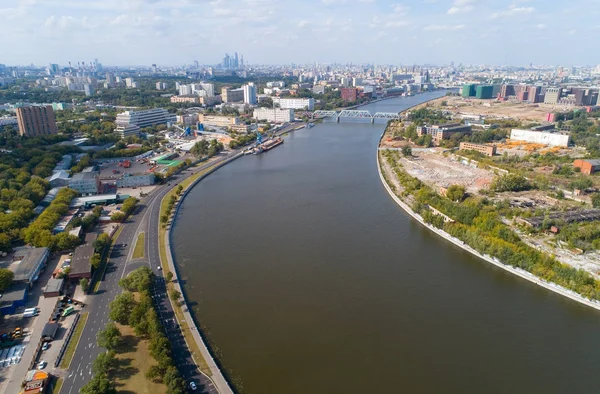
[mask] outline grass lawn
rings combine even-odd
[[[145,243],[145,235],[142,231],[138,236],[132,258],[136,259],[137,258],[142,258],[144,257]]]
[[[73,332],[73,334],[66,349],[63,357],[59,366],[59,368],[63,369],[67,369],[69,367],[78,344],[86,323],[88,318],[88,313],[82,313]]]
[[[61,377],[59,377],[56,381],[53,387],[52,392],[51,394],[58,394],[60,391],[62,387],[63,383],[63,378]]]
[[[180,323],[180,327],[190,350],[195,360],[197,361],[202,372],[208,376],[212,376],[212,373],[200,351],[199,347],[193,337],[192,332],[187,322],[181,321],[184,319],[182,310],[180,305],[176,303],[173,303],[175,312],[177,319]],[[169,271],[165,241],[166,231],[160,223],[159,226],[159,255],[165,276]],[[214,168],[213,166],[196,174],[181,182],[184,191],[197,179],[205,174]],[[168,199],[169,201],[170,196],[175,194],[175,189],[166,194],[161,202],[160,210],[161,216],[167,213]],[[172,289],[172,284],[168,282],[168,290]]]
[[[132,327],[120,325],[117,324],[125,344],[122,350],[118,352],[116,358],[121,361],[118,370],[114,375],[114,379],[119,393],[136,393],[159,394],[166,393],[167,389],[165,385],[161,383],[156,383],[146,378],[145,374],[151,366],[156,364],[154,358],[150,355],[148,347],[149,341],[136,336]]]

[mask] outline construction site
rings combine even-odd
[[[412,176],[417,178],[437,190],[447,187],[454,184],[463,185],[469,193],[476,194],[479,190],[488,188],[494,176],[492,172],[477,167],[477,163],[455,156],[449,156],[439,153],[441,150],[431,149],[416,151],[413,157],[401,159],[401,162],[406,171]]]

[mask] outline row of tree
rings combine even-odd
[[[137,336],[149,340],[149,350],[156,363],[150,367],[146,374],[147,378],[155,382],[164,384],[167,388],[167,394],[182,394],[186,392],[185,383],[174,363],[172,354],[171,345],[164,333],[150,295],[150,289],[155,276],[149,268],[144,267],[136,270],[121,280],[119,284],[125,291],[114,299],[109,306],[109,315],[110,319],[122,325],[131,326]],[[104,394],[115,393],[114,375],[120,365],[115,355],[123,349],[123,340],[120,332],[115,323],[110,322],[97,336],[98,345],[107,349],[106,353],[94,362],[94,378],[82,388],[82,394]]]
[[[469,245],[482,254],[494,257],[505,264],[525,270],[544,280],[555,283],[563,287],[576,292],[587,298],[600,300],[600,282],[584,271],[561,263],[557,260],[524,243],[512,229],[502,221],[497,206],[486,199],[470,197],[462,202],[455,202],[448,198],[443,198],[429,187],[407,173],[398,162],[397,153],[389,152],[382,153],[395,173],[404,190],[403,196],[412,196],[415,201],[412,208],[428,222]],[[430,205],[452,218],[456,222],[445,222],[428,211]],[[590,239],[597,236],[598,232],[592,228],[579,235]]]

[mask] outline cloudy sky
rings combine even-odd
[[[60,63],[87,61],[97,58],[105,65],[174,65],[189,64],[198,59],[201,65],[220,62],[225,52],[242,54],[252,64],[324,63],[341,62],[388,64],[436,63],[495,64],[551,64],[576,65],[600,63],[597,44],[600,34],[600,0],[403,0],[247,0],[0,0],[0,36],[3,42],[0,62],[11,65]]]

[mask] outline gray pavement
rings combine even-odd
[[[160,202],[166,193],[177,185],[180,181],[221,161],[226,160],[229,156],[223,155],[216,160],[188,170],[170,179],[170,185],[158,188],[141,201],[136,211],[123,226],[122,230],[109,257],[109,264],[104,279],[101,283],[98,292],[92,295],[88,295],[86,309],[90,314],[61,390],[61,394],[77,393],[88,382],[92,375],[91,370],[93,360],[106,349],[96,346],[96,335],[108,322],[108,305],[122,291],[117,284],[119,280],[134,269],[142,266],[140,260],[130,261],[138,232],[146,232],[146,251],[144,259],[157,276],[157,285],[154,290],[160,316],[173,349],[174,361],[187,383],[193,380],[199,387],[198,392],[217,393],[210,379],[201,374],[192,357],[179,328],[170,324],[175,317],[163,284],[162,272],[156,268],[160,266],[158,247],[158,230]]]

